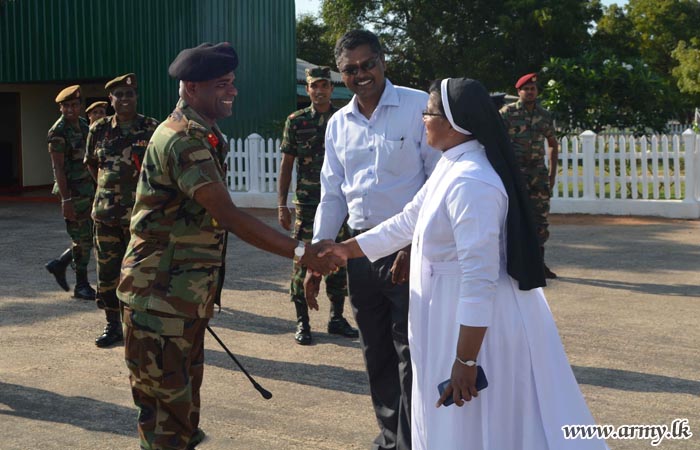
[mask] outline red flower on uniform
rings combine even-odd
[[[209,133],[207,136],[208,141],[213,147],[217,147],[219,142],[218,138],[212,133]]]

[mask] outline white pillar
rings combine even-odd
[[[248,158],[248,164],[250,179],[249,192],[254,193],[259,193],[261,181],[260,172],[260,164],[261,146],[264,145],[264,140],[259,134],[252,134],[247,137],[245,145],[248,150],[247,154]]]
[[[695,203],[698,201],[695,197],[695,186],[700,182],[696,165],[696,133],[690,128],[683,132],[682,136],[684,144],[685,177],[685,185],[684,202],[691,203]]]
[[[596,133],[590,130],[587,130],[580,134],[583,156],[583,198],[591,200],[595,198],[595,143]]]

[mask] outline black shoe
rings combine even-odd
[[[205,440],[206,436],[205,432],[200,428],[197,428],[197,429],[191,438],[186,449],[189,450],[195,450],[196,446],[198,445]]]
[[[72,260],[72,252],[69,248],[58,258],[51,261],[45,265],[46,269],[55,277],[56,281],[62,289],[66,292],[70,290],[69,286],[66,279],[66,270],[68,266]]]
[[[544,270],[545,278],[550,279],[556,279],[557,277],[556,273],[552,272],[547,266],[545,263],[544,268]]]
[[[359,334],[358,330],[352,327],[345,318],[341,317],[332,319],[328,322],[328,334],[335,334],[351,338],[357,338]]]
[[[307,323],[299,322],[297,325],[297,330],[294,336],[296,343],[300,345],[310,345],[312,341],[312,338],[309,325]]]
[[[100,336],[96,338],[95,342],[96,346],[101,348],[105,348],[115,344],[123,341],[123,334],[120,322],[108,322],[103,332]]]
[[[76,284],[74,291],[73,297],[78,299],[89,300],[95,300],[96,291],[88,284],[81,284]]]

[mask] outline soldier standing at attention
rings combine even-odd
[[[87,107],[85,111],[89,121],[90,126],[98,120],[106,116],[106,110],[109,102],[103,101],[94,102]]]
[[[87,268],[93,243],[92,229],[93,225],[90,215],[90,211],[95,191],[94,183],[83,163],[88,127],[87,122],[79,116],[81,105],[81,93],[79,84],[63,89],[55,99],[61,113],[60,117],[48,132],[48,149],[51,159],[55,182],[52,192],[60,197],[62,212],[72,244],[59,258],[51,261],[45,266],[64,290],[69,292],[69,287],[65,277],[67,265],[72,261],[76,272],[76,284],[73,295],[76,299],[95,300],[95,291],[88,283]]]
[[[95,222],[95,241],[98,281],[97,297],[98,307],[105,309],[107,325],[95,342],[98,347],[107,347],[123,340],[119,302],[116,295],[116,288],[119,281],[121,262],[130,238],[129,223],[136,193],[136,185],[146,147],[158,123],[155,119],[137,114],[137,78],[131,73],[113,79],[104,85],[116,114],[100,119],[91,126],[87,144],[85,162],[98,184],[91,216]]]
[[[338,269],[334,259],[316,258],[325,245],[308,246],[277,231],[239,209],[233,204],[225,182],[224,162],[228,148],[215,121],[231,115],[234,100],[238,92],[234,83],[238,57],[229,43],[207,44],[181,51],[169,67],[169,75],[180,80],[180,99],[174,111],[156,130],[146,152],[131,221],[131,238],[123,262],[118,294],[124,305],[125,341],[125,360],[129,370],[133,399],[139,410],[138,427],[141,449],[193,449],[204,437],[204,432],[198,428],[200,413],[200,388],[203,376],[205,330],[221,294],[227,231],[264,250],[290,258],[324,274]]]
[[[558,143],[555,136],[553,121],[549,112],[540,106],[537,102],[538,89],[536,84],[537,78],[536,73],[531,73],[521,77],[515,85],[518,92],[519,100],[502,108],[500,112],[513,145],[514,152],[525,182],[528,188],[534,211],[538,238],[544,261],[544,245],[549,236],[548,224],[551,190],[554,186],[557,172],[558,160]],[[558,276],[544,264],[545,278],[554,279]],[[544,143],[545,137],[549,145],[549,170],[545,164],[546,153]]]
[[[306,68],[306,91],[311,101],[311,106],[292,113],[286,121],[281,149],[283,154],[278,183],[278,221],[283,228],[291,230],[291,215],[286,203],[293,167],[295,160],[297,165],[297,181],[294,201],[296,218],[292,237],[310,243],[313,233],[313,221],[320,198],[320,174],[324,156],[324,140],[327,121],[337,109],[331,102],[332,87],[329,67]],[[358,337],[358,331],[352,327],[343,316],[344,304],[347,293],[347,271],[343,268],[336,273],[329,274],[325,279],[327,295],[331,302],[330,317],[327,328],[328,333],[354,338]],[[310,329],[308,312],[303,285],[306,273],[306,268],[294,263],[290,290],[291,300],[295,305],[297,321],[295,340],[299,345],[309,345],[312,340]],[[344,223],[337,238],[338,243],[350,237]]]

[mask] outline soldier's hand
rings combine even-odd
[[[330,240],[325,240],[306,247],[306,251],[299,263],[307,267],[312,271],[324,275],[337,271],[341,267],[345,267],[347,260],[332,252],[327,252],[328,248],[334,246],[334,242]]]
[[[71,221],[75,221],[76,219],[76,215],[73,204],[72,200],[70,200],[62,202],[62,213],[65,220]]]
[[[307,273],[304,282],[304,291],[308,308],[312,310],[319,310],[317,298],[320,288],[321,276],[313,274],[311,271],[307,271]]]
[[[399,251],[391,268],[392,280],[393,284],[401,284],[408,281],[410,273],[410,246]]]
[[[291,229],[291,215],[290,211],[288,207],[284,206],[285,207],[278,207],[278,222],[284,229],[289,230]]]

